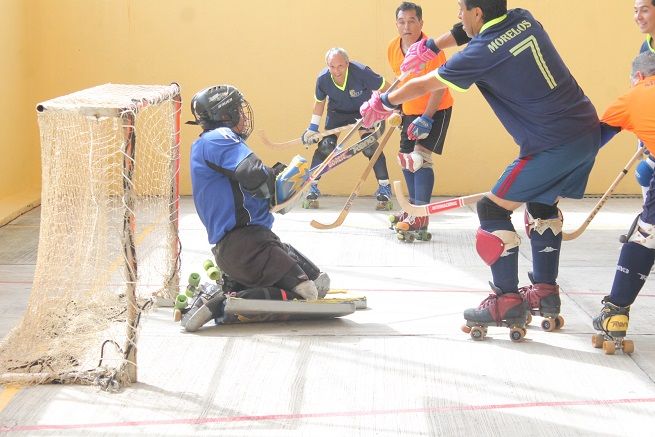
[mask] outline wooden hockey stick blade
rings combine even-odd
[[[328,224],[323,224],[315,220],[311,220],[310,224],[313,228],[324,230],[336,228],[342,224],[345,220],[355,199],[358,195],[360,187],[365,181],[381,154],[395,128],[396,127],[391,127],[387,132],[383,139],[370,159],[365,169],[350,195],[336,220],[332,223]]]
[[[462,207],[476,202],[486,195],[486,192],[435,202],[424,205],[417,205],[411,204],[403,193],[402,186],[400,181],[394,181],[393,186],[396,197],[401,208],[410,215],[417,217],[441,213],[445,211]]]
[[[266,134],[263,130],[260,130],[257,132],[265,146],[274,149],[283,149],[294,145],[298,145],[302,144],[302,139],[300,138],[293,139],[285,142],[276,143],[269,140]],[[313,137],[317,142],[323,138],[330,135],[338,133],[351,128],[354,124],[344,126],[332,129],[318,133]]]
[[[594,218],[607,201],[623,178],[634,164],[641,159],[645,151],[645,147],[640,147],[617,176],[607,190],[601,197],[592,210],[586,219],[578,228],[571,232],[562,232],[564,241],[569,241],[577,238],[584,232]]]

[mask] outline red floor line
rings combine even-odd
[[[53,424],[13,426],[0,426],[0,432],[42,431],[47,430],[95,429],[102,428],[129,427],[159,426],[172,425],[199,425],[215,423],[258,422],[281,420],[297,420],[319,418],[328,418],[362,416],[389,415],[424,413],[447,413],[473,411],[553,407],[586,406],[655,403],[655,398],[634,398],[630,399],[611,399],[568,401],[535,402],[523,403],[478,405],[464,405],[444,407],[405,409],[395,409],[360,411],[351,411],[316,413],[253,415],[181,419],[114,422],[75,424],[63,424],[59,425]]]

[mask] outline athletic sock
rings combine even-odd
[[[626,307],[633,303],[644,284],[655,261],[655,250],[643,246],[634,242],[628,242],[623,245],[618,262],[609,300],[614,304],[619,306]]]
[[[415,203],[421,205],[430,203],[432,193],[434,185],[434,172],[432,168],[423,167],[414,172],[414,181]]]
[[[410,203],[415,203],[416,199],[415,198],[415,185],[414,187],[415,179],[415,174],[409,170],[403,169],[402,172],[408,189],[409,199]]]
[[[533,230],[530,236],[530,241],[532,250],[533,278],[535,283],[542,283],[555,285],[558,274],[559,257],[560,253],[562,238],[562,232],[555,236],[551,229],[547,229],[542,235]]]

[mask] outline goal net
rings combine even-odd
[[[105,84],[41,103],[37,106],[42,158],[42,201],[38,254],[32,290],[23,319],[0,344],[0,383],[36,384],[50,382],[98,384],[117,388],[136,380],[136,339],[140,316],[155,296],[170,298],[175,297],[179,285],[178,190],[179,159],[180,93],[178,85],[152,86]]]

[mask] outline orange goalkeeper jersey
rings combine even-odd
[[[649,76],[639,82],[607,108],[602,117],[601,121],[609,125],[633,132],[645,145],[651,154],[655,154],[655,104],[655,76]]]
[[[399,35],[389,43],[388,50],[388,61],[396,77],[401,75],[400,67],[404,59],[405,55],[401,48],[401,38]],[[429,101],[430,93],[424,95],[406,102],[402,104],[402,110],[405,115],[422,115]],[[399,85],[402,85],[411,79],[417,77],[422,76],[436,69],[447,61],[445,55],[442,50],[435,58],[428,62],[420,72],[416,73],[412,73]],[[453,101],[450,91],[446,87],[441,101],[437,109],[442,110],[452,107]],[[423,32],[420,38],[424,39],[428,37]]]

